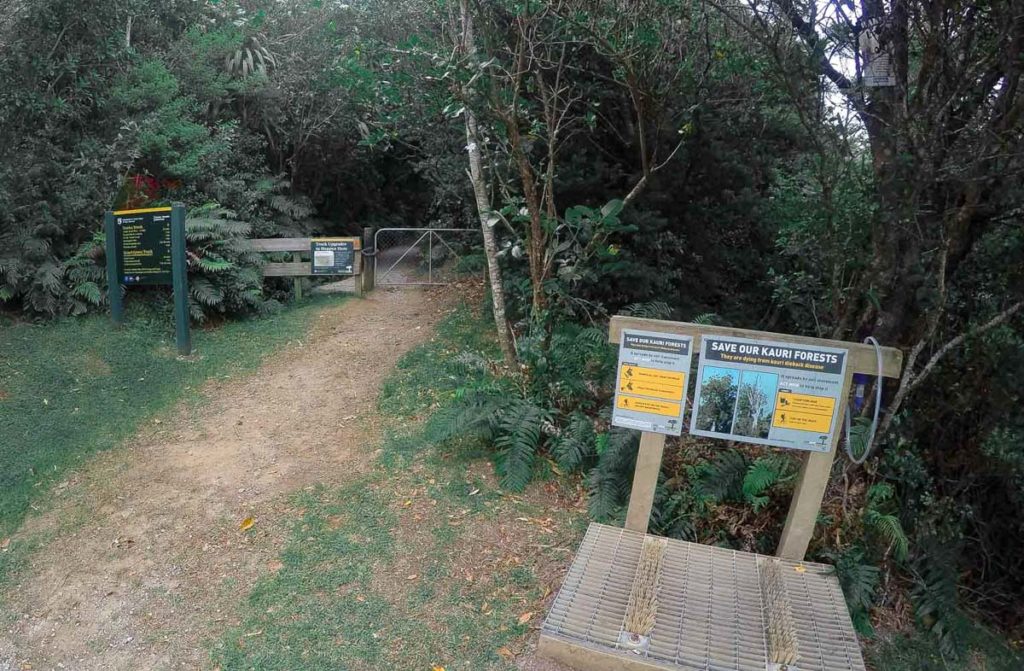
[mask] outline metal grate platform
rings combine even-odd
[[[781,668],[771,663],[767,638],[768,620],[778,616],[765,600],[762,582],[765,562],[777,562],[787,598],[786,624],[794,630],[798,657],[792,671],[865,671],[860,649],[834,569],[826,565],[786,560],[669,539],[661,564],[657,616],[646,650],[638,652],[617,647],[645,534],[595,523],[591,524],[541,630],[540,654],[581,669],[649,669],[721,671],[763,671]]]

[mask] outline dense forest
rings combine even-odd
[[[434,424],[437,438],[475,433],[492,446],[503,485],[518,490],[543,472],[584,479],[595,519],[620,516],[636,455],[636,436],[608,427],[613,373],[606,323],[610,314],[625,313],[857,341],[869,336],[905,352],[904,376],[886,385],[878,433],[868,441],[872,393],[854,422],[850,453],[873,449],[863,466],[839,454],[810,556],[836,565],[858,630],[922,628],[951,659],[967,655],[966,638],[978,622],[1015,640],[1024,632],[1024,385],[1024,5],[1018,0],[825,0],[600,0],[237,0],[0,1],[0,307],[20,319],[43,320],[105,309],[102,215],[106,209],[181,201],[187,205],[193,319],[241,318],[275,309],[288,287],[262,282],[256,257],[239,243],[248,237],[357,233],[369,225],[482,229],[484,245],[472,255],[485,278],[504,361],[466,354],[463,364],[492,374],[460,392],[461,401]],[[668,449],[652,527],[660,534],[770,553],[779,537],[798,462],[795,456],[684,438]],[[871,41],[891,66],[889,81],[866,82],[863,46]]]

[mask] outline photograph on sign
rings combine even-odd
[[[623,330],[621,335],[612,423],[616,426],[675,436],[681,435],[687,383],[691,362],[692,337],[633,330]]]
[[[350,275],[355,273],[355,254],[359,247],[359,239],[351,238],[320,238],[311,240],[312,274],[317,275]]]
[[[841,416],[841,406],[848,352],[841,349],[737,338],[705,336],[702,341],[691,425],[691,434],[786,448],[825,452],[830,451]]]
[[[170,285],[172,280],[171,230],[171,207],[115,211],[115,245],[118,273],[121,283],[128,285]]]

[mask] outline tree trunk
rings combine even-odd
[[[468,104],[465,109],[466,136],[471,179],[482,232],[492,298],[493,314],[499,343],[506,365],[512,366],[517,360],[506,319],[505,296],[497,253],[497,245],[490,215],[491,207],[484,176],[477,121]],[[469,12],[467,0],[461,0],[461,12],[463,27],[463,44],[471,62],[476,63],[476,52],[474,40],[472,18]]]

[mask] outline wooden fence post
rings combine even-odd
[[[296,302],[302,300],[303,295],[302,288],[302,277],[296,276],[293,280],[294,294]],[[301,253],[297,252],[292,252],[291,256],[292,262],[302,262]]]
[[[375,261],[376,251],[374,239],[375,239],[375,227],[364,227],[363,232],[363,250],[362,248],[363,260],[360,280],[363,294],[373,290],[375,286]]]

